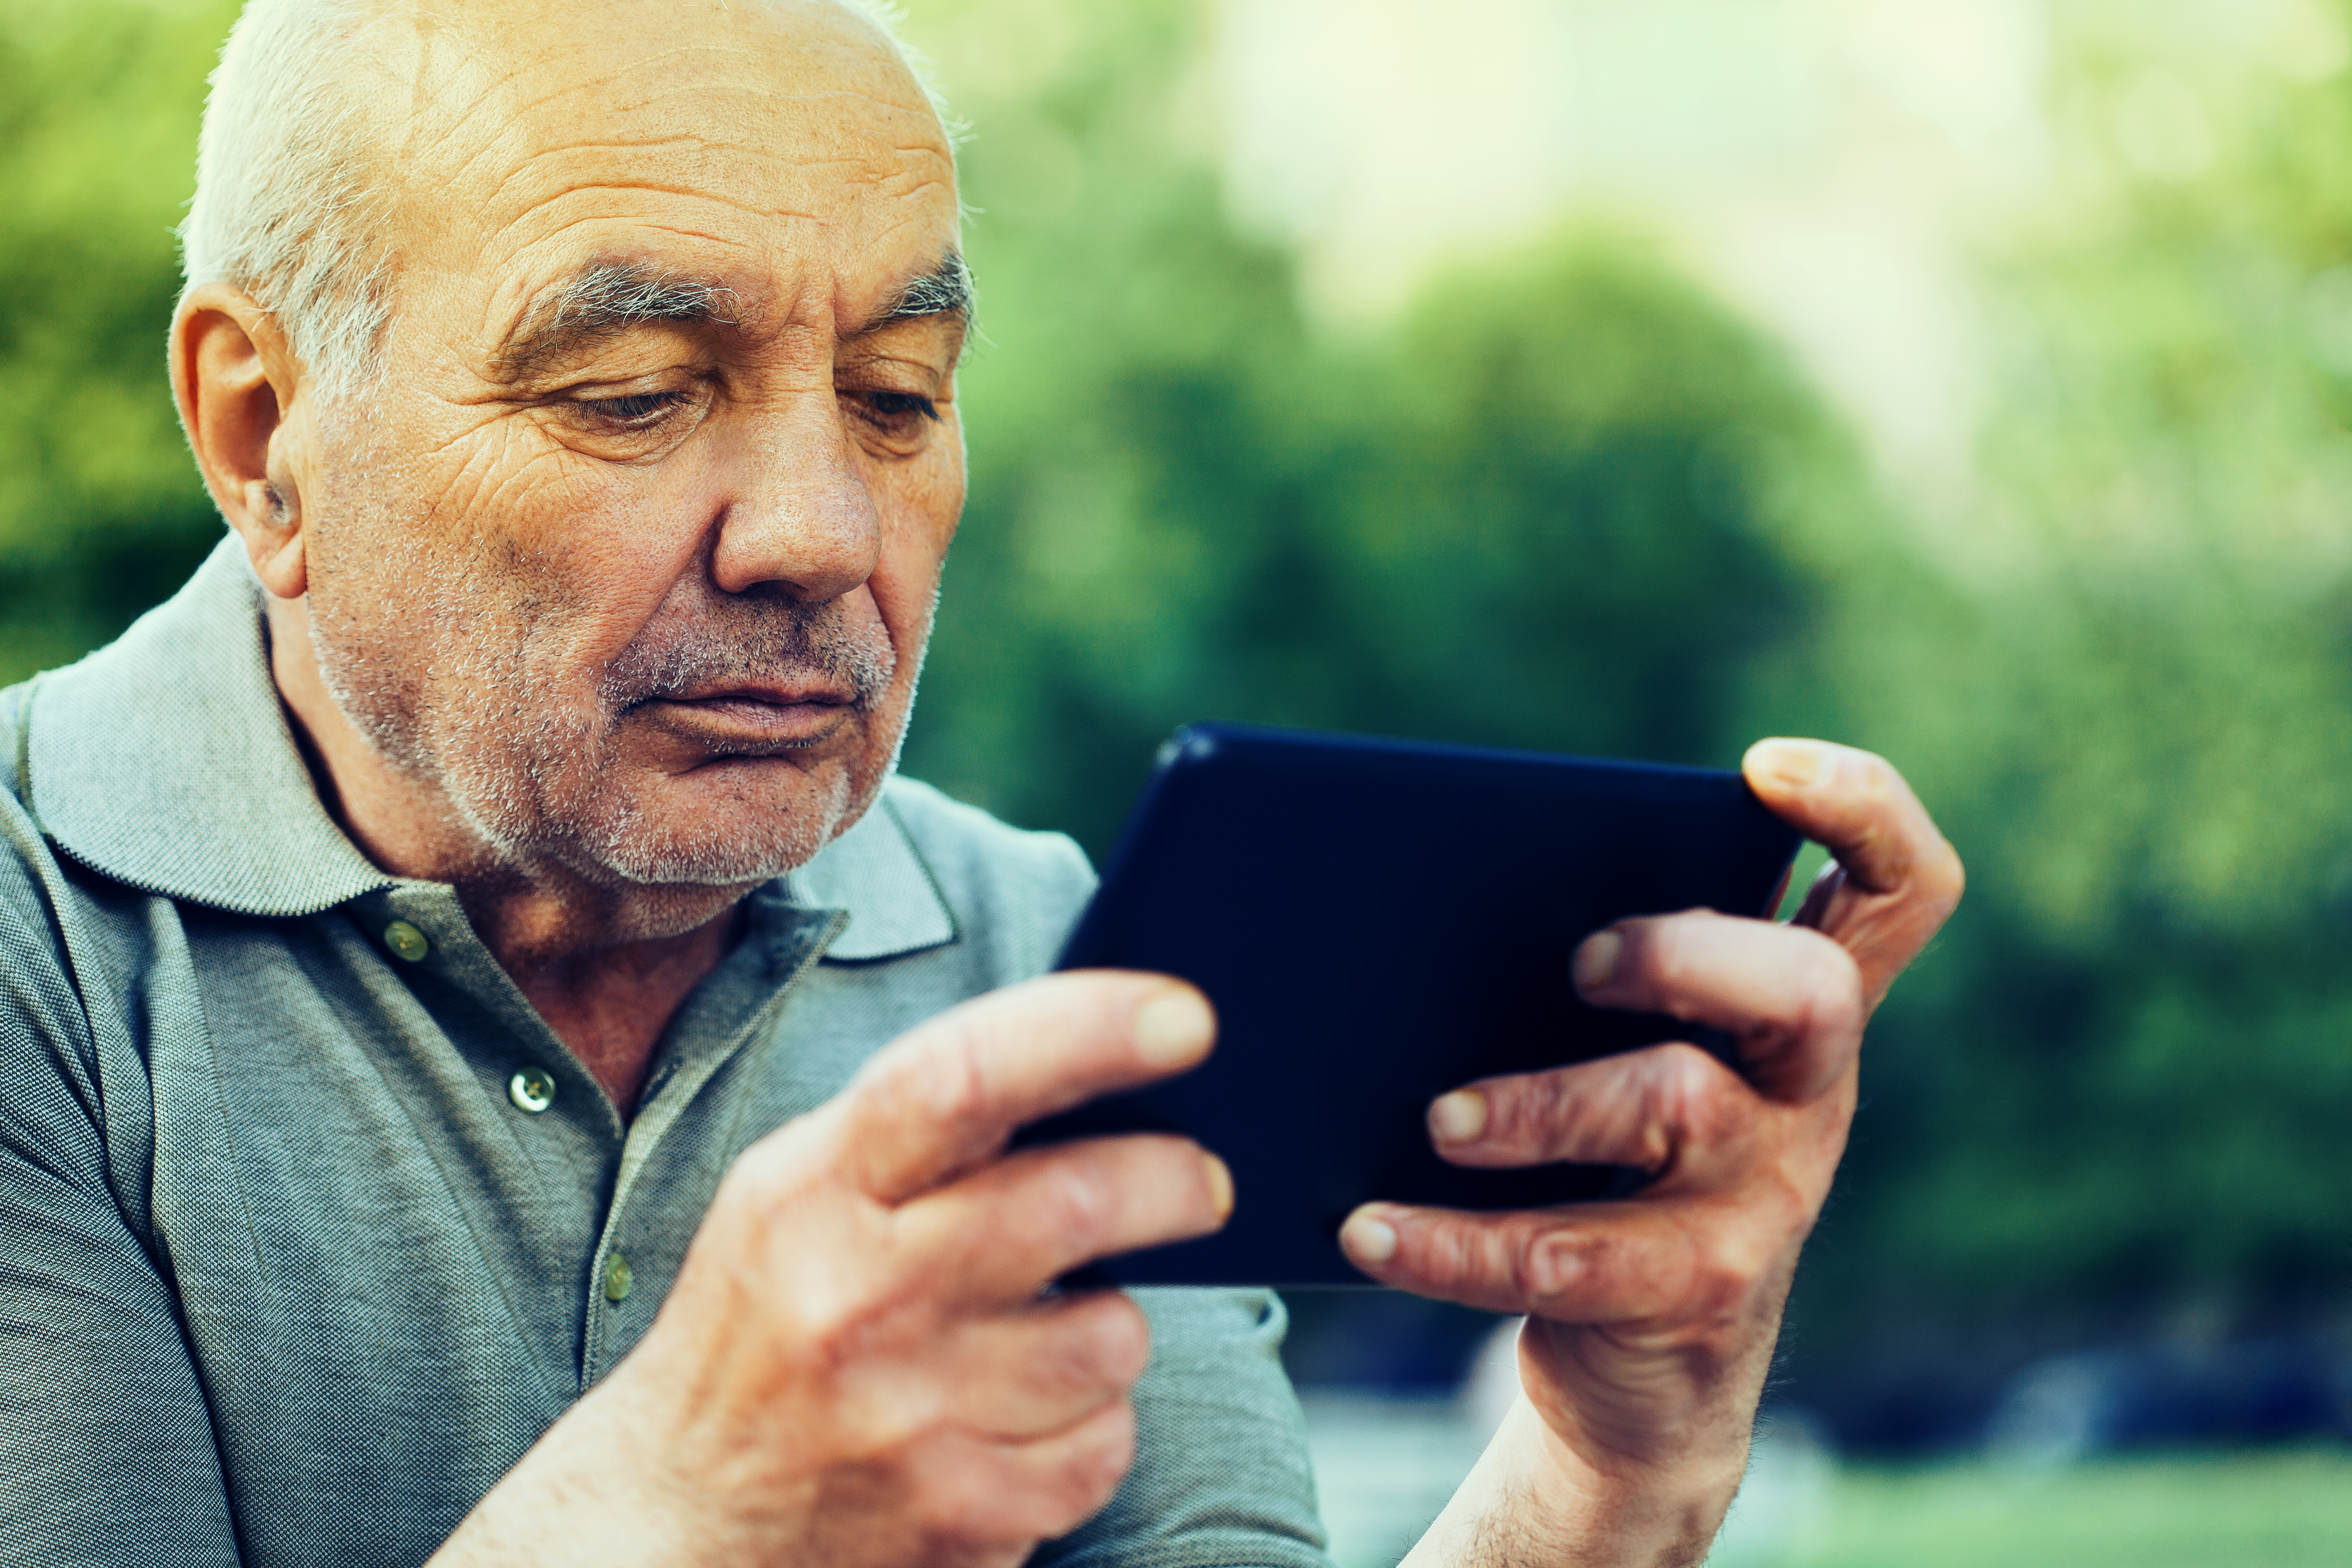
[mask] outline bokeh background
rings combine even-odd
[[[1822,733],[1881,751],[1904,767],[1971,865],[1968,904],[1880,1016],[1852,1156],[1802,1276],[1757,1472],[1719,1562],[2299,1564],[2352,1557],[2352,0],[910,0],[908,28],[971,129],[963,154],[984,334],[964,377],[974,479],[907,766],[1018,823],[1066,828],[1101,854],[1165,731],[1208,716],[1727,765],[1759,733]],[[11,679],[96,647],[179,583],[217,530],[176,435],[160,360],[205,71],[236,7],[221,0],[0,0],[0,676]],[[1486,1320],[1371,1295],[1293,1301],[1333,1524],[1350,1565],[1392,1558],[1476,1440]],[[1400,836],[1400,877],[1444,844]]]

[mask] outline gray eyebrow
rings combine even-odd
[[[715,279],[668,272],[631,262],[596,262],[535,302],[493,358],[499,378],[509,383],[525,380],[569,359],[592,343],[650,322],[740,324],[734,290]],[[959,253],[950,250],[848,335],[856,336],[898,321],[943,315],[970,322],[974,299],[969,269]]]
[[[970,271],[960,253],[950,249],[931,269],[908,283],[898,295],[849,335],[856,336],[897,321],[934,316],[951,316],[969,326],[976,301]]]
[[[732,289],[712,279],[676,274],[629,262],[593,263],[534,303],[493,358],[501,380],[522,381],[573,356],[589,344],[652,321],[737,325],[736,297]]]

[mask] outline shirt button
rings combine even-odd
[[[508,1091],[510,1101],[520,1110],[534,1115],[543,1112],[551,1107],[556,1093],[556,1082],[551,1074],[541,1068],[530,1067],[515,1071],[509,1081]]]
[[[385,927],[383,936],[387,946],[397,957],[411,963],[422,961],[429,952],[430,947],[426,938],[419,929],[405,921],[394,920]]]
[[[625,1301],[630,1294],[633,1288],[633,1271],[625,1256],[616,1250],[610,1257],[603,1288],[607,1300],[615,1304]]]

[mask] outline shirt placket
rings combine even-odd
[[[669,1266],[655,1280],[640,1278],[640,1241],[652,1227],[665,1233],[659,1251],[666,1266],[683,1253],[686,1234],[699,1226],[701,1214],[643,1215],[637,1200],[658,1160],[679,1152],[683,1141],[728,1152],[738,1142],[734,1117],[742,1097],[728,1104],[709,1103],[704,1091],[743,1052],[772,1038],[789,994],[847,921],[839,911],[797,910],[764,892],[753,895],[753,929],[747,938],[766,971],[767,993],[743,1022],[700,1038],[689,1024],[687,1037],[668,1041],[625,1138],[621,1167],[593,1262],[583,1342],[583,1387],[592,1385],[636,1344],[667,1291]]]
[[[667,1289],[669,1268],[644,1268],[648,1251],[669,1262],[701,1215],[641,1214],[635,1200],[658,1161],[732,1135],[726,1103],[705,1103],[704,1089],[745,1049],[772,1032],[791,989],[846,921],[839,910],[799,909],[766,889],[751,895],[744,941],[705,984],[741,979],[729,966],[756,965],[758,992],[721,1027],[690,996],[663,1044],[633,1120],[625,1123],[600,1083],[539,1015],[474,932],[450,887],[406,882],[358,901],[352,913],[412,982],[436,983],[461,994],[490,1026],[487,1030],[454,1016],[442,1019],[446,1032],[512,1116],[517,1141],[534,1149],[542,1180],[572,1184],[558,1209],[575,1217],[561,1237],[517,1238],[544,1258],[569,1253],[559,1277],[574,1282],[581,1389],[599,1380],[640,1337]]]

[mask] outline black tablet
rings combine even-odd
[[[1222,1156],[1234,1171],[1238,1203],[1226,1228],[1213,1237],[1107,1260],[1084,1275],[1089,1284],[1369,1285],[1337,1246],[1338,1226],[1359,1203],[1377,1199],[1481,1209],[1540,1206],[1601,1194],[1621,1173],[1575,1164],[1499,1172],[1454,1168],[1434,1155],[1424,1127],[1427,1104],[1444,1090],[1488,1075],[1536,1069],[1693,1035],[1672,1019],[1591,1009],[1573,994],[1570,958],[1583,937],[1622,917],[1704,906],[1746,915],[1769,914],[1799,847],[1799,836],[1763,807],[1738,773],[1346,737],[1208,723],[1173,735],[1059,964],[1172,973],[1200,985],[1218,1011],[1220,1041],[1205,1065],[1173,1080],[1093,1102],[1024,1130],[1020,1143],[1136,1131],[1180,1131]]]

